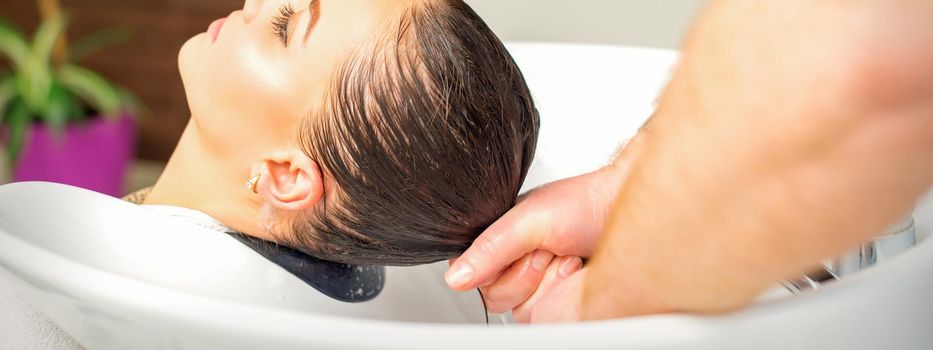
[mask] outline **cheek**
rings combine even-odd
[[[288,101],[294,90],[291,76],[287,74],[281,56],[276,56],[273,48],[267,48],[245,39],[235,42],[215,43],[207,53],[188,94],[192,117],[206,142],[219,153],[240,153],[245,149],[260,150],[283,138],[277,119],[293,113],[283,101]]]

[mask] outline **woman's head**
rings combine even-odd
[[[482,230],[512,206],[531,161],[537,139],[538,117],[523,78],[505,48],[470,8],[459,0],[323,0],[279,1],[248,1],[243,11],[230,15],[213,41],[210,33],[193,38],[181,51],[180,64],[199,141],[211,156],[244,167],[244,179],[253,174],[262,175],[255,200],[263,209],[262,225],[276,240],[322,258],[344,262],[386,264],[418,264],[446,259],[461,253]]]

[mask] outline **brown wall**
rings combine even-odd
[[[87,58],[83,64],[133,92],[141,99],[150,112],[140,119],[138,154],[142,158],[165,161],[171,153],[189,117],[187,106],[176,63],[178,50],[190,36],[205,31],[211,20],[222,17],[242,6],[243,0],[61,0],[62,6],[70,14],[71,22],[68,32],[70,38],[80,37],[101,28],[118,27],[129,29],[133,35],[128,42],[101,51]],[[0,17],[31,34],[37,22],[36,2],[27,0],[1,0],[0,5]]]

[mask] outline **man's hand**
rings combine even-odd
[[[583,314],[581,302],[587,269],[583,268],[569,276],[565,276],[558,280],[545,279],[540,286],[541,296],[530,300],[513,312],[517,320],[522,319],[532,323],[552,323],[575,322],[583,319]]]
[[[526,300],[534,293],[555,257],[571,256],[578,257],[591,255],[598,236],[602,229],[610,200],[598,185],[607,174],[604,170],[554,182],[530,192],[511,210],[487,229],[462,256],[454,260],[446,276],[448,284],[457,291],[481,287],[488,308],[491,312],[500,313],[511,310]],[[568,261],[567,269],[579,269],[580,259],[576,258],[576,268]]]
[[[539,285],[553,286],[580,268],[582,264],[580,257],[589,257],[593,252],[595,244],[604,227],[610,203],[624,181],[630,161],[637,153],[646,134],[640,133],[626,145],[614,163],[594,172],[554,182],[533,190],[521,198],[517,205],[487,229],[462,256],[454,260],[446,275],[447,282],[453,289],[462,290],[481,287],[489,310],[498,314],[514,309],[516,320],[527,321],[533,304],[527,301],[539,298],[546,288],[539,291]]]

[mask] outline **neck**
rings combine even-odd
[[[249,175],[248,165],[231,164],[208,152],[200,139],[194,122],[190,120],[176,148],[162,173],[143,204],[169,205],[197,210],[208,214],[234,230],[263,239],[270,239],[269,234],[259,228],[257,221],[260,205],[245,187],[245,183]]]

